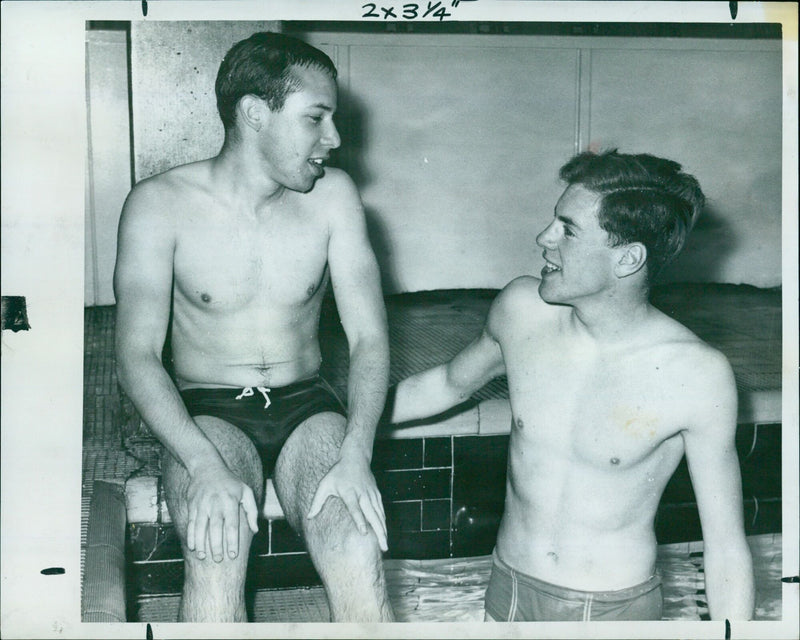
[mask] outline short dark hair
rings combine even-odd
[[[646,154],[621,154],[615,149],[601,153],[584,152],[575,156],[562,167],[559,173],[561,179],[570,185],[578,184],[601,195],[602,199],[598,215],[600,227],[607,231],[612,247],[633,242],[640,242],[647,248],[647,269],[648,281],[652,281],[680,252],[705,203],[705,198],[695,177],[683,172],[681,165],[676,162]]]
[[[319,68],[336,80],[337,72],[332,61],[325,53],[301,40],[280,33],[259,32],[234,45],[225,56],[218,71],[215,86],[218,111],[226,131],[234,126],[236,106],[244,95],[254,95],[265,100],[272,111],[279,111],[283,108],[287,95],[299,89],[299,80],[292,72],[292,66]]]

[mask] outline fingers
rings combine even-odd
[[[308,511],[307,518],[311,519],[318,515],[327,499],[332,493],[331,491],[327,490],[325,480],[323,477],[323,481],[320,482],[315,493]]]
[[[359,532],[363,535],[367,534],[370,527],[374,532],[382,552],[388,550],[387,533],[385,522],[385,514],[380,494],[374,485],[365,491],[361,492],[351,486],[347,490],[328,481],[331,479],[327,476],[320,482],[314,495],[307,515],[309,519],[316,517],[321,511],[328,497],[337,496],[341,499]]]
[[[223,531],[224,519],[218,514],[209,519],[208,531],[211,553],[215,562],[221,562],[223,558]]]
[[[375,499],[372,493],[361,495],[359,502],[361,510],[375,533],[380,547],[382,551],[388,550],[387,537],[384,518],[382,516],[382,509],[376,508]]]
[[[207,543],[208,521],[208,517],[197,516],[191,528],[194,532],[194,549],[199,560],[205,559],[206,555]]]
[[[229,558],[234,559],[238,555],[239,545],[239,528],[240,524],[239,509],[239,504],[234,505],[229,505],[225,512],[224,530],[225,540]],[[223,558],[220,555],[220,560]]]
[[[340,496],[354,521],[358,530],[362,535],[367,533],[367,524],[360,505],[362,498],[357,498],[355,491],[352,491]]]
[[[258,526],[257,521],[259,513],[252,489],[246,486],[242,499],[240,503],[246,514],[248,524],[254,535],[258,532]]]
[[[240,516],[240,504],[248,525],[253,534],[258,532],[258,509],[252,489],[244,484],[240,489],[242,497],[238,501],[233,493],[228,493],[223,501],[220,496],[207,496],[203,499],[196,499],[194,505],[190,506],[190,514],[186,534],[186,546],[189,552],[194,552],[198,559],[203,560],[210,553],[215,562],[222,562],[227,551],[228,558],[235,559],[239,554],[240,525],[244,526]]]
[[[186,543],[187,547],[190,551],[194,551],[196,547],[195,525],[197,520],[197,514],[196,510],[191,510],[188,523],[187,530],[187,538]]]

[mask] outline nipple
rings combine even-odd
[[[205,293],[204,292],[201,296],[202,301],[208,303],[211,301],[211,298],[209,294]]]
[[[612,457],[609,462],[613,465],[619,465],[620,461],[620,459],[616,457]]]

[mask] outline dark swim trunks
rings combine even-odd
[[[499,559],[495,550],[493,554],[493,566],[485,598],[485,612],[494,621],[579,621],[602,620],[661,620],[663,602],[661,579],[656,575],[641,584],[617,591],[599,592],[580,591],[551,584],[517,571]]]
[[[224,420],[237,427],[248,436],[255,446],[262,461],[264,477],[270,477],[282,447],[296,427],[312,416],[324,412],[332,412],[346,416],[346,411],[343,404],[329,384],[319,376],[311,378],[278,388],[250,387],[243,389],[219,388],[190,388],[180,392],[190,416],[213,416]]]

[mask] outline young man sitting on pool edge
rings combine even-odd
[[[705,201],[698,182],[674,162],[649,155],[625,155],[615,152],[578,154],[559,171],[567,186],[555,208],[554,220],[536,237],[546,262],[539,279],[527,275],[511,281],[493,301],[483,332],[449,362],[407,378],[398,384],[387,412],[394,424],[434,415],[459,404],[493,378],[507,374],[512,416],[505,504],[485,604],[486,620],[660,620],[662,609],[661,583],[655,572],[657,545],[653,523],[662,492],[685,452],[703,529],[706,588],[710,614],[713,619],[750,619],[755,604],[752,561],[744,532],[740,471],[735,446],[737,395],[732,369],[723,355],[648,303],[651,280],[679,253]]]

